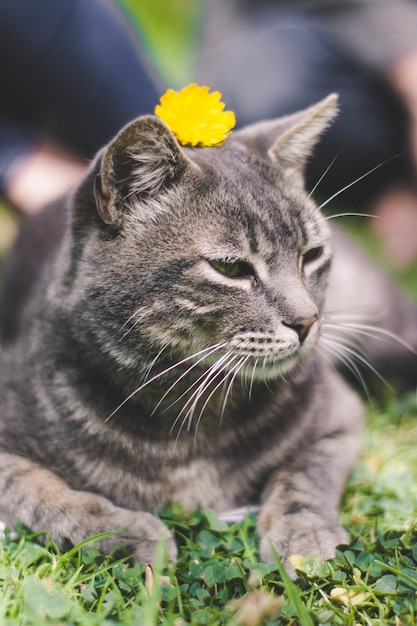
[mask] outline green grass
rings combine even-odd
[[[336,558],[324,563],[312,558],[297,560],[299,577],[294,583],[285,574],[278,558],[272,565],[259,562],[254,520],[249,515],[242,523],[229,525],[219,521],[211,511],[187,512],[179,505],[173,505],[162,517],[174,533],[179,547],[179,560],[169,568],[157,568],[146,576],[144,564],[134,564],[102,555],[94,547],[94,540],[63,554],[52,544],[44,547],[35,542],[37,537],[20,529],[17,539],[8,534],[0,544],[0,625],[5,626],[75,625],[79,626],[112,625],[177,626],[194,625],[264,626],[330,624],[334,625],[379,624],[398,626],[417,623],[417,462],[414,443],[417,438],[417,401],[414,395],[399,398],[389,397],[381,407],[369,410],[368,423],[363,442],[363,454],[345,490],[341,512],[342,520],[351,532],[351,544],[340,547]]]

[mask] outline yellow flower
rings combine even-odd
[[[181,144],[195,146],[219,146],[230,133],[235,124],[235,114],[231,111],[224,111],[225,104],[220,99],[223,95],[217,91],[209,94],[209,86],[199,86],[194,82],[179,92],[169,89],[160,99],[160,104],[155,107],[155,114],[166,123]]]

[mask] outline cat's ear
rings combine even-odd
[[[331,94],[320,102],[308,108],[290,115],[267,121],[255,123],[236,132],[235,137],[250,149],[270,158],[280,166],[281,174],[298,186],[303,186],[303,175],[306,162],[323,132],[337,115],[337,94]]]
[[[181,149],[177,141],[164,122],[154,116],[144,116],[135,120],[122,129],[105,150],[101,158],[101,165],[95,180],[95,194],[97,209],[104,222],[119,227],[127,214],[134,212],[139,220],[145,222],[154,218],[159,209],[158,198],[161,194],[174,186],[181,178],[186,169],[193,166]]]
[[[309,108],[303,112],[294,115],[294,119],[289,118],[290,125],[278,138],[269,150],[269,154],[272,159],[278,161],[284,168],[285,175],[288,177],[298,177],[303,174],[304,168],[307,160],[311,154],[322,133],[330,124],[337,114],[337,100],[338,98],[336,94],[331,94],[314,106]]]

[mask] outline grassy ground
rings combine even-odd
[[[296,561],[300,576],[295,583],[288,579],[279,562],[269,565],[259,562],[254,521],[251,517],[236,525],[221,524],[210,511],[186,512],[177,504],[164,514],[165,521],[174,531],[180,551],[178,562],[168,569],[162,565],[153,571],[141,564],[134,565],[103,556],[94,547],[94,541],[62,554],[54,545],[40,546],[33,535],[20,528],[17,536],[7,532],[0,544],[0,626],[75,625],[79,626],[112,625],[213,626],[302,625],[409,625],[417,623],[417,458],[415,451],[417,436],[417,398],[415,394],[397,397],[384,392],[383,400],[373,400],[368,412],[368,424],[363,440],[363,454],[345,490],[341,510],[342,520],[351,533],[351,544],[340,547],[336,557],[325,564],[313,559]],[[156,58],[156,64],[164,76],[172,75],[174,86],[186,83],[192,71],[189,52],[194,46],[192,27],[198,11],[195,0],[165,0],[157,4],[151,0],[123,0],[139,31],[147,35],[146,45]],[[0,214],[0,253],[6,247],[14,228],[15,219],[7,211]],[[417,299],[416,268],[412,267],[399,278]],[[172,67],[166,58],[175,59]]]
[[[411,625],[417,622],[417,461],[414,449],[417,436],[417,402],[415,397],[388,398],[382,406],[369,410],[369,425],[364,437],[363,454],[345,490],[341,518],[351,532],[351,544],[339,547],[337,557],[323,564],[315,559],[298,559],[299,577],[295,584],[288,579],[279,562],[269,565],[259,562],[254,521],[249,515],[241,524],[227,525],[218,521],[211,511],[187,512],[176,504],[162,516],[175,533],[180,552],[178,562],[170,568],[161,566],[153,571],[141,564],[132,565],[103,556],[94,547],[94,542],[62,554],[52,545],[42,547],[36,543],[36,537],[21,529],[17,538],[7,535],[0,545],[0,625],[5,626],[75,625],[79,626],[112,625],[174,626],[227,625],[231,626],[286,625]]]

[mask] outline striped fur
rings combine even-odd
[[[362,412],[360,402],[329,363],[320,342],[322,328],[332,323],[326,314],[326,290],[331,264],[331,232],[327,222],[302,187],[302,168],[314,144],[335,113],[334,96],[314,107],[289,117],[248,127],[232,135],[221,148],[182,149],[162,122],[152,117],[140,118],[124,129],[96,159],[81,186],[67,201],[26,222],[7,264],[2,296],[1,327],[3,346],[0,363],[2,407],[0,422],[0,517],[10,525],[20,520],[33,529],[50,531],[56,541],[78,542],[94,532],[127,527],[101,543],[103,550],[123,547],[141,559],[151,559],[158,539],[165,539],[168,557],[175,558],[176,548],[161,522],[151,514],[177,499],[191,509],[200,503],[224,514],[225,510],[260,502],[259,528],[262,558],[271,558],[270,540],[286,559],[292,553],[332,555],[335,545],[346,537],[337,522],[337,502],[346,476],[356,456]]]

